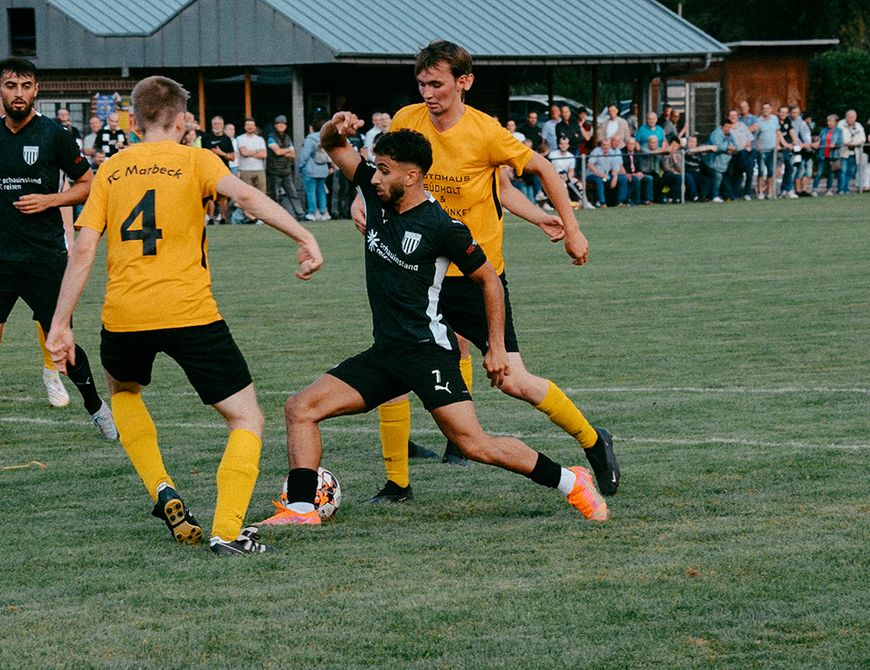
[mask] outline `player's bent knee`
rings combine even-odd
[[[262,437],[265,425],[265,421],[263,413],[259,406],[249,409],[242,415],[228,419],[228,426],[230,430],[243,429]]]
[[[503,384],[498,388],[504,393],[510,396],[527,402],[536,406],[543,398],[547,392],[549,385],[547,380],[533,375],[523,368],[518,370],[514,369],[512,374],[505,376]]]
[[[288,423],[306,423],[317,422],[322,418],[319,415],[316,407],[305,393],[301,392],[289,397],[285,403],[284,408],[285,417]]]
[[[492,462],[494,451],[490,436],[482,432],[478,435],[466,435],[456,438],[452,438],[454,442],[466,458],[481,463],[487,464]]]

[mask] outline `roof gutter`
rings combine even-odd
[[[590,65],[651,64],[670,64],[691,67],[692,63],[698,63],[698,67],[702,67],[702,71],[708,69],[714,60],[721,60],[725,54],[714,56],[712,52],[705,53],[663,56],[620,56],[607,58],[594,56],[579,56],[575,57],[565,56],[532,58],[526,57],[497,57],[475,56],[474,61],[475,66],[567,66]],[[380,56],[360,54],[339,54],[335,56],[335,63],[373,65],[405,65],[414,63],[413,56],[390,55]]]

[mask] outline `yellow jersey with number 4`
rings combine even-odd
[[[205,325],[221,319],[211,288],[205,229],[205,203],[216,196],[217,182],[230,173],[218,156],[207,150],[184,146],[171,141],[134,144],[110,158],[99,169],[83,212],[75,224],[105,235],[107,246],[107,286],[102,315],[103,326],[109,331],[126,332]]]
[[[419,103],[404,107],[397,112],[390,126],[391,131],[407,128],[421,133],[431,142],[433,155],[433,165],[424,179],[425,189],[433,195],[449,216],[465,224],[499,275],[504,271],[503,242],[503,213],[499,199],[498,168],[504,165],[510,166],[520,175],[533,154],[532,150],[517,140],[491,116],[467,105],[459,122],[448,130],[441,132],[434,127],[425,104]],[[446,273],[450,276],[463,276],[452,263]]]

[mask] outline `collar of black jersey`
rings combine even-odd
[[[6,121],[6,115],[0,117],[0,122],[2,122],[2,126],[7,133],[14,136],[20,134],[30,126],[35,120],[41,116],[39,113],[33,115],[29,121],[17,131],[13,131],[7,126]]]

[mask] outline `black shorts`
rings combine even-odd
[[[19,297],[32,309],[34,320],[40,323],[45,333],[49,331],[67,261],[66,255],[58,255],[56,259],[45,260],[38,263],[11,261],[0,261],[0,324],[5,323]]]
[[[428,411],[451,404],[472,399],[459,370],[459,352],[445,349],[433,343],[400,344],[383,347],[373,347],[344,361],[327,373],[352,386],[363,398],[368,411],[394,398],[412,391],[418,396]]]
[[[439,308],[446,321],[454,331],[470,341],[484,354],[488,349],[488,325],[482,288],[478,283],[466,277],[446,277],[443,282],[439,302]],[[500,277],[504,288],[505,310],[505,347],[507,352],[519,352],[517,338],[512,319],[512,313],[506,277],[503,273]]]
[[[204,404],[212,405],[222,401],[248,386],[252,381],[246,361],[235,343],[225,322],[221,320],[207,325],[133,332],[112,332],[102,328],[100,353],[103,367],[115,379],[122,382],[133,382],[146,386],[150,383],[153,363],[157,352],[165,353],[179,364]]]

